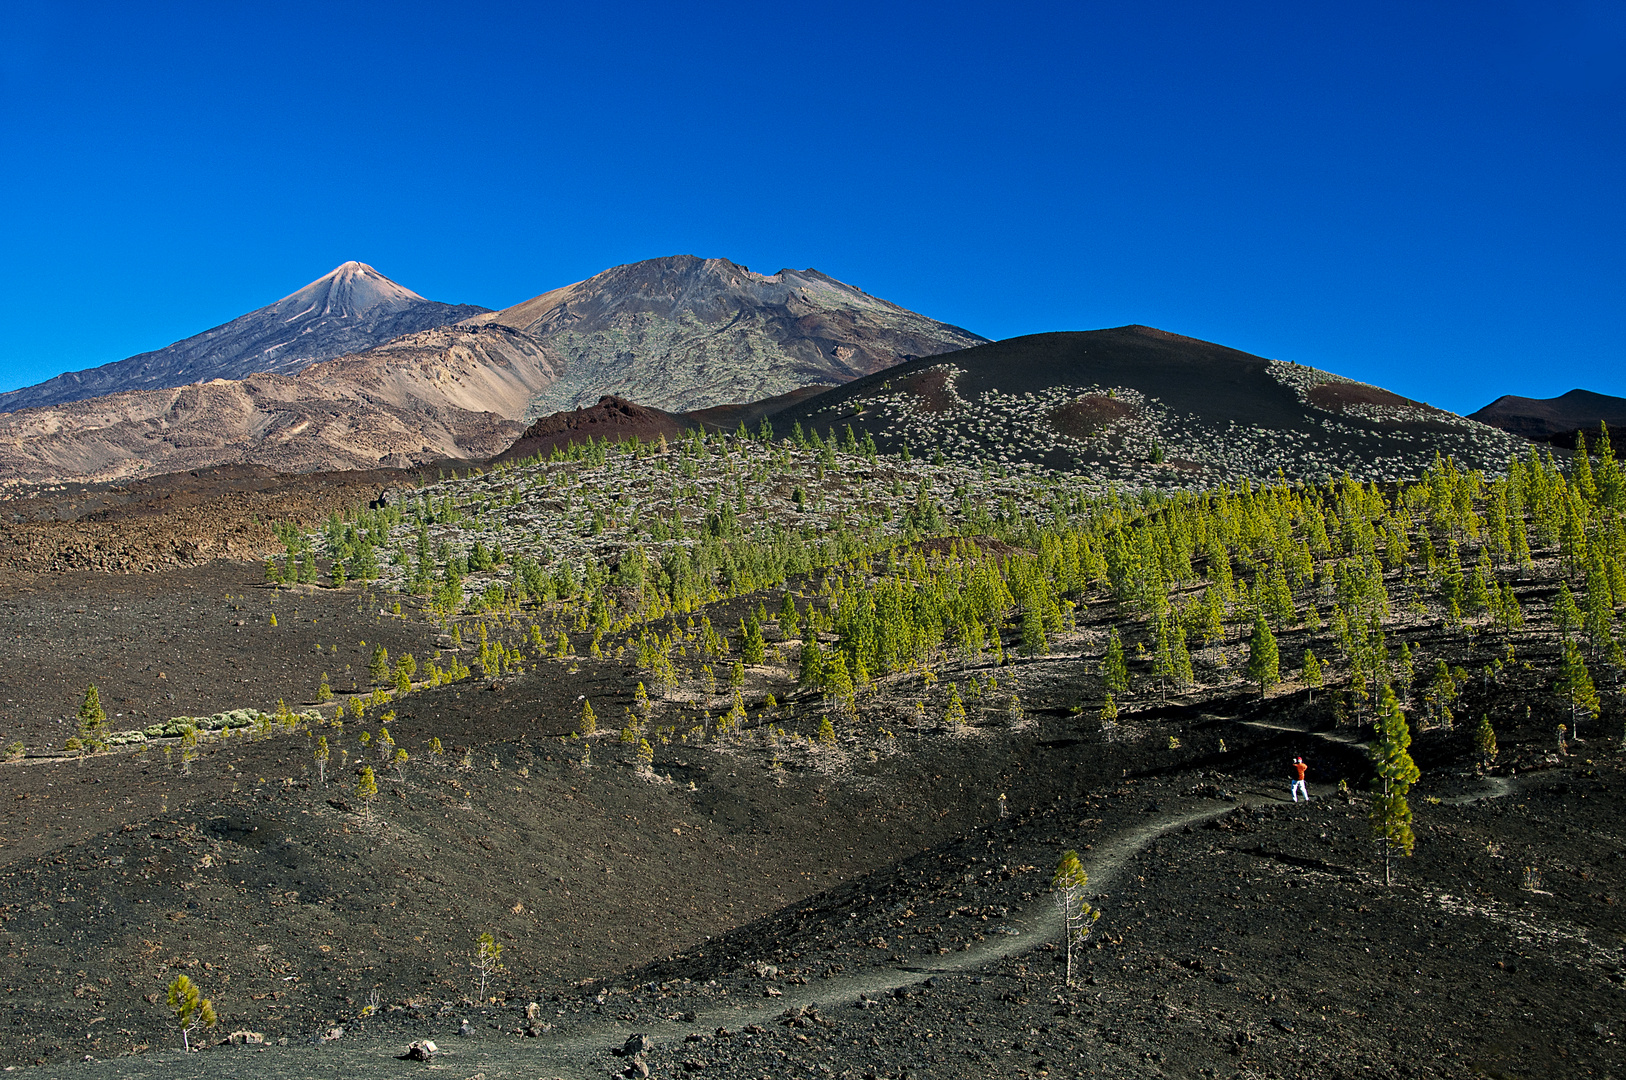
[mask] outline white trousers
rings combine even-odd
[[[1299,799],[1299,795],[1302,793],[1305,801],[1309,801],[1309,797],[1305,781],[1303,780],[1295,780],[1292,785],[1291,792],[1293,801],[1296,803]]]

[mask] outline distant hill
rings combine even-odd
[[[36,385],[0,394],[0,412],[62,404],[125,391],[168,388],[217,379],[240,379],[254,373],[292,373],[312,363],[364,350],[400,336],[460,321],[490,309],[471,305],[454,305],[428,300],[380,274],[368,264],[350,261],[275,303],[158,350],[82,371],[66,373]]]
[[[502,324],[525,332],[562,357],[561,377],[530,404],[529,417],[593,405],[608,393],[666,411],[683,411],[763,399],[814,384],[837,385],[911,359],[962,349],[988,340],[969,331],[925,317],[811,269],[763,275],[727,260],[680,254],[611,268],[583,282],[553,290],[505,310],[473,317],[469,324]]]
[[[1320,478],[1348,471],[1362,479],[1394,479],[1415,475],[1439,452],[1466,466],[1496,470],[1526,445],[1506,432],[1348,378],[1143,326],[1025,336],[898,365],[781,409],[768,418],[781,436],[799,424],[807,431],[870,434],[884,452],[908,446],[914,454],[1011,467],[1040,466],[1133,485],[1201,486],[1252,478]]]
[[[1581,389],[1574,389],[1556,398],[1538,399],[1506,395],[1470,415],[1470,418],[1531,440],[1542,441],[1569,448],[1574,448],[1577,433],[1584,432],[1591,436],[1597,435],[1601,424],[1607,424],[1613,432],[1626,426],[1626,398],[1600,394]]]

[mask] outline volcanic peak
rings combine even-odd
[[[271,305],[273,311],[287,314],[289,320],[313,313],[328,317],[360,317],[376,310],[405,311],[414,305],[428,302],[425,298],[386,277],[367,264],[351,260]]]
[[[312,363],[363,351],[397,338],[462,320],[488,309],[471,305],[453,305],[427,300],[364,263],[349,261],[274,303],[166,347],[79,372],[69,372],[36,385],[0,394],[0,412],[70,403],[127,391],[172,388],[219,379],[240,379],[255,373],[294,373]]]

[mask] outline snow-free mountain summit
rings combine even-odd
[[[240,379],[255,373],[294,373],[311,363],[365,350],[403,335],[453,323],[487,311],[486,307],[430,301],[358,261],[350,261],[272,304],[163,348],[83,371],[70,372],[35,385],[0,394],[0,412],[62,404],[124,391],[162,389],[217,379]]]
[[[560,378],[530,404],[529,418],[593,404],[609,393],[661,410],[684,411],[758,400],[811,385],[835,386],[915,358],[946,353],[987,342],[987,338],[885,301],[812,268],[762,274],[727,259],[677,255],[613,267],[579,283],[552,290],[507,309],[470,318],[469,324],[502,325],[524,332],[564,359]]]
[[[348,264],[275,304],[166,349],[0,397],[0,483],[119,479],[236,463],[257,463],[288,472],[415,465],[447,458],[489,458],[510,445],[535,418],[618,393],[644,406],[679,411],[760,400],[813,385],[829,387],[912,358],[950,352],[986,339],[920,315],[810,269],[761,275],[727,260],[679,255],[617,267],[499,312],[429,302],[359,263]],[[124,388],[112,393],[88,388],[94,382]]]

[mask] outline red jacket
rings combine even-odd
[[[1295,762],[1292,766],[1296,774],[1296,779],[1301,782],[1305,779],[1307,768],[1306,764],[1302,762]]]

